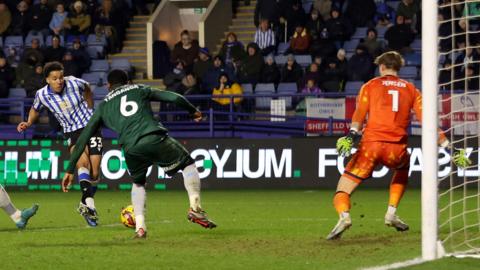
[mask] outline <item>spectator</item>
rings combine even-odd
[[[320,57],[329,57],[335,54],[336,51],[338,50],[333,40],[330,39],[329,33],[326,27],[324,27],[320,33],[319,39],[317,41],[313,41],[311,47],[311,53]]]
[[[345,11],[345,15],[349,20],[354,27],[359,27],[372,26],[372,21],[376,12],[376,6],[374,0],[351,0],[347,2],[347,6]]]
[[[26,36],[29,31],[31,27],[30,22],[31,13],[28,6],[27,2],[23,1],[20,1],[17,5],[17,9],[13,14],[13,16],[11,24],[10,34],[13,35],[17,35]]]
[[[163,81],[167,88],[168,89],[176,92],[180,87],[182,83],[183,78],[186,76],[185,68],[185,64],[182,60],[178,60],[176,64],[172,71],[165,76]]]
[[[464,18],[469,18],[469,24],[472,25],[476,25],[477,28],[480,24],[480,4],[476,1],[466,1],[469,2],[464,4],[464,8],[462,13],[463,19],[458,22],[461,23],[466,20]]]
[[[279,83],[280,79],[280,71],[274,60],[273,54],[272,56],[271,54],[266,57],[265,63],[263,66],[261,75],[260,80],[261,83],[273,83],[276,85]]]
[[[38,39],[37,38],[33,38],[31,43],[31,47],[25,49],[21,58],[23,63],[24,60],[31,57],[29,56],[33,54],[39,64],[43,64],[44,62],[44,57],[42,52],[40,49],[40,43]]]
[[[49,27],[52,32],[56,35],[63,35],[64,33],[64,22],[68,14],[69,13],[65,11],[64,4],[62,3],[58,3],[56,7],[56,11],[53,15],[51,21],[50,19]]]
[[[452,50],[452,39],[445,37],[449,37],[452,33],[452,26],[454,27],[455,33],[461,32],[458,30],[459,26],[455,24],[453,26],[451,21],[448,21],[444,20],[444,16],[442,13],[438,13],[438,18],[439,28],[438,33],[439,37],[443,37],[443,38],[439,40],[439,45],[441,53],[442,52],[447,52],[451,50]]]
[[[267,19],[267,20],[275,25],[278,24],[281,13],[281,11],[277,0],[257,0],[257,3],[255,7],[254,16],[254,23],[256,27],[258,27],[260,19],[263,18]]]
[[[64,67],[64,75],[66,76],[70,76],[81,77],[82,73],[79,66],[74,59],[74,58],[72,54],[70,51],[67,51],[64,56],[63,59],[62,63]]]
[[[287,57],[287,61],[281,71],[281,82],[293,82],[299,84],[299,83],[302,78],[303,74],[303,70],[301,66],[295,61],[295,58],[293,54],[289,54]]]
[[[303,9],[301,0],[290,0],[288,1],[284,1],[282,6],[283,13],[284,13],[280,22],[283,24],[285,20],[287,23],[287,37],[291,37],[294,33],[298,25],[305,25],[306,17],[305,11]]]
[[[293,36],[290,41],[290,47],[289,52],[291,52],[295,54],[307,54],[309,51],[311,39],[310,35],[308,33],[305,28],[301,25],[297,25],[295,29],[295,34],[294,32]]]
[[[66,51],[64,47],[60,46],[60,36],[56,35],[52,36],[52,46],[47,47],[44,52],[45,62],[49,62],[56,61],[61,62]]]
[[[73,47],[71,51],[71,52],[73,59],[78,66],[79,71],[80,73],[84,73],[88,71],[88,70],[91,65],[91,60],[89,55],[86,51],[82,45],[80,40],[79,39],[75,39],[73,43]]]
[[[198,55],[199,49],[198,41],[192,39],[188,30],[183,30],[180,35],[181,39],[177,44],[176,43],[172,52],[171,61],[176,64],[179,61],[183,61],[185,64],[185,71],[191,71],[193,67],[193,64]]]
[[[441,90],[448,90],[446,91],[454,90],[454,86],[453,88],[454,83],[453,82],[455,78],[455,74],[454,69],[452,66],[452,62],[449,58],[443,63],[443,67],[440,71],[439,78],[439,86]]]
[[[342,81],[345,81],[347,78],[348,61],[346,57],[346,53],[344,49],[339,49],[337,53],[336,60],[337,68],[341,71],[342,77]]]
[[[313,9],[317,10],[319,14],[323,21],[326,21],[331,18],[332,2],[331,0],[314,0],[313,5]]]
[[[30,23],[32,27],[32,28],[31,32],[34,34],[41,33],[44,37],[48,36],[50,32],[49,29],[49,23],[52,17],[52,13],[53,13],[51,9],[48,5],[48,0],[40,0],[40,2],[32,7],[32,11]]]
[[[213,98],[211,99],[223,107],[227,105],[230,105],[231,101],[230,95],[243,95],[243,89],[238,83],[232,82],[229,78],[227,73],[221,73],[218,79],[217,85],[212,92]],[[234,97],[233,100],[234,104],[237,105],[241,103],[243,99],[242,97]]]
[[[5,3],[1,3],[0,1],[0,38],[1,38],[6,35],[6,31],[7,31],[12,21],[12,17],[10,11]]]
[[[308,79],[305,86],[301,91],[302,94],[319,94],[322,92],[320,88],[318,87],[318,83],[313,79]]]
[[[317,43],[320,38],[321,33],[324,27],[324,24],[316,9],[312,9],[310,16],[306,23],[305,27],[308,33],[309,33],[311,37],[312,43]]]
[[[375,15],[373,19],[374,23],[377,27],[389,27],[393,25],[393,21],[396,16],[394,9],[384,2],[379,2],[381,3],[377,3],[376,11]]]
[[[95,15],[95,14],[99,8],[99,4],[100,2],[96,0],[82,0],[83,4],[84,2],[85,12],[93,19]],[[103,4],[103,0],[101,1]]]
[[[91,17],[86,11],[86,7],[82,1],[76,1],[73,5],[72,11],[68,13],[67,17],[64,21],[64,28],[66,32],[67,36],[67,42],[71,41],[77,37],[81,39],[82,41],[86,41],[86,36],[88,32],[91,25]]]
[[[9,48],[8,50],[8,54],[6,57],[8,64],[13,68],[17,68],[20,62],[20,57],[17,52],[17,49],[15,48]]]
[[[382,53],[384,49],[384,45],[383,42],[377,39],[377,32],[375,28],[369,28],[367,31],[367,35],[365,39],[361,42],[367,49],[369,54],[375,58],[376,57]]]
[[[36,91],[41,88],[46,84],[43,73],[43,68],[42,64],[36,64],[34,68],[34,72],[32,77],[25,81],[24,87],[26,91],[27,95],[28,98],[32,98],[35,97]]]
[[[454,83],[455,89],[459,89],[478,92],[479,88],[479,85],[478,70],[474,65],[470,64],[466,66],[464,75],[462,74],[456,78],[456,82]]]
[[[327,67],[324,71],[324,75],[326,80],[321,84],[322,89],[326,92],[339,92],[341,89],[343,84],[344,76],[344,75],[337,65],[337,62],[335,58],[330,58],[327,62]]]
[[[119,22],[121,15],[117,13],[113,7],[112,0],[104,0],[101,7],[96,11],[94,19],[95,24],[95,28],[94,30],[97,36],[105,36],[107,40],[107,53],[117,53],[120,51],[121,43],[117,34],[117,25],[121,25],[121,22]]]
[[[200,83],[201,85],[201,78],[203,78],[207,72],[211,69],[213,65],[210,54],[208,48],[204,47],[199,49],[198,58],[198,60],[194,63],[193,68],[193,73],[197,79]]]
[[[219,53],[219,55],[222,59],[226,65],[233,65],[233,59],[238,59],[236,60],[242,59],[245,57],[245,53],[243,44],[237,40],[237,36],[232,32],[228,33],[225,40]]]
[[[35,55],[31,55],[23,61],[19,63],[18,67],[16,69],[16,85],[20,85],[22,88],[27,83],[29,79],[33,77],[35,73],[35,66],[39,64],[38,59],[35,58]]]
[[[252,42],[247,47],[247,57],[243,61],[241,65],[239,74],[237,74],[239,82],[244,83],[248,83],[255,84],[259,81],[264,60],[257,45]]]
[[[472,47],[467,47],[456,57],[455,62],[455,71],[456,77],[460,78],[464,77],[466,73],[465,72],[467,67],[471,65],[473,66],[475,70],[478,70],[478,68],[480,60],[480,55],[476,52],[478,51],[474,51]]]
[[[275,33],[269,27],[269,23],[267,19],[263,19],[260,21],[260,25],[257,30],[254,36],[254,41],[258,46],[260,50],[262,55],[265,56],[269,54],[275,50],[276,41],[275,40]]]
[[[15,81],[15,72],[13,68],[8,64],[7,60],[3,54],[0,54],[0,98],[4,98],[8,97],[9,93],[9,89],[13,86],[13,82]]]
[[[228,67],[225,66],[220,56],[215,56],[213,60],[213,65],[206,73],[202,79],[202,90],[204,91],[208,91],[208,93],[212,93],[211,92],[216,85],[217,87],[219,75],[223,73],[227,73],[228,77],[233,79],[234,75],[233,76],[233,71]]]
[[[393,50],[395,50],[401,53],[411,52],[410,44],[414,41],[414,34],[409,26],[405,24],[403,16],[397,16],[396,22],[397,24],[389,28],[385,34],[385,38],[388,42],[388,47]]]
[[[177,89],[177,93],[183,95],[200,94],[199,83],[198,85],[197,80],[195,77],[192,73],[188,73],[182,80],[181,86]]]
[[[322,73],[319,68],[319,65],[316,65],[318,64],[314,62],[313,64],[312,62],[306,71],[302,81],[302,85],[305,86],[309,80],[313,80],[316,84],[321,84],[325,79]]]
[[[349,59],[347,69],[348,81],[368,81],[372,77],[374,68],[373,61],[372,57],[368,54],[368,50],[364,45],[360,44],[357,47],[354,55]]]
[[[331,18],[326,22],[326,26],[330,40],[332,40],[337,48],[338,49],[342,47],[345,40],[348,40],[351,34],[352,30],[350,25],[341,15],[339,10],[333,9],[331,12]]]
[[[402,0],[399,4],[397,8],[397,16],[402,16],[404,19],[404,23],[409,26],[411,27],[412,31],[416,32],[417,14],[418,13],[420,9],[419,2],[415,0]]]

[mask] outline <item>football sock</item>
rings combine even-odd
[[[387,209],[387,213],[385,213],[389,216],[394,216],[396,213],[396,207],[394,207],[390,205],[389,205]]]
[[[91,209],[95,209],[94,200],[93,198],[94,194],[92,185],[90,181],[91,181],[89,171],[87,168],[78,168],[78,177],[80,184],[82,195],[81,202]]]
[[[16,208],[12,203],[8,195],[8,194],[3,187],[3,186],[0,185],[0,206],[10,217],[14,222],[16,222],[20,221],[21,217],[21,211]]]
[[[200,202],[200,186],[201,188],[200,178],[197,170],[195,164],[191,164],[183,169],[182,174],[183,174],[184,182],[185,190],[186,188],[189,198],[190,206],[194,211],[198,211],[201,207]]]
[[[350,195],[344,192],[340,191],[335,194],[333,202],[336,210],[339,215],[342,215],[342,213],[347,212],[349,212],[350,208]]]
[[[408,169],[406,170],[396,170],[394,173],[390,186],[389,206],[391,206],[395,208],[397,208],[400,201],[405,191],[408,181]]]
[[[143,185],[138,184],[134,183],[132,186],[131,194],[132,206],[133,204],[136,226],[136,231],[137,231],[141,228],[143,228],[146,232],[145,216],[144,216],[146,197],[146,193],[145,186]]]

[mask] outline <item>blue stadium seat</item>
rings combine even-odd
[[[287,60],[287,56],[283,55],[278,55],[276,56],[275,57],[275,61],[278,66],[282,66],[286,64]]]
[[[108,72],[110,68],[109,64],[107,60],[92,60],[92,63],[90,67],[90,72]]]
[[[98,36],[94,34],[90,34],[89,36],[88,34],[87,43],[88,45],[105,46],[107,45],[107,41],[105,36],[103,35],[96,37]]]
[[[108,90],[107,87],[103,86],[98,86],[93,89],[94,97],[95,99],[99,99],[103,98],[108,94]]]
[[[113,58],[111,62],[110,67],[112,69],[118,69],[123,70],[128,72],[131,71],[132,66],[131,65],[129,60],[125,58]]]
[[[255,100],[255,108],[259,110],[270,110],[270,103],[272,99],[272,97],[256,97]],[[257,95],[271,95],[272,93],[273,92],[265,91],[260,91],[256,90],[255,93]]]
[[[295,59],[298,64],[303,67],[307,67],[308,66],[312,63],[312,59],[311,55],[295,55]]]
[[[4,46],[7,47],[17,47],[15,48],[23,47],[24,43],[23,41],[23,37],[21,36],[7,36],[5,39]]]
[[[253,85],[248,83],[244,83],[246,84],[242,84],[241,86],[243,90],[243,93],[246,94],[253,94]]]
[[[422,43],[420,39],[415,39],[411,44],[410,46],[414,51],[419,52],[420,52],[422,47]]]
[[[105,57],[104,56],[104,47],[102,46],[97,46],[93,45],[91,46],[89,45],[86,49],[86,50],[89,55],[91,59],[96,59]]]
[[[255,93],[260,92],[276,93],[275,92],[275,87],[273,83],[260,83],[256,85],[255,89]]]
[[[306,2],[304,0],[302,6],[306,14],[307,12],[307,15],[311,11],[313,3],[309,1],[310,2]]]
[[[349,59],[356,53],[351,51],[350,52],[346,52],[346,58]]]
[[[415,80],[414,83],[415,87],[420,90],[422,89],[422,81],[420,80]]]
[[[279,83],[277,88],[277,92],[280,93],[286,94],[287,93],[294,94],[298,92],[298,88],[296,83]]]
[[[367,27],[357,27],[355,32],[352,36],[351,39],[358,39],[365,38],[367,33],[366,34],[367,30]]]
[[[386,3],[395,10],[397,10],[398,6],[399,5],[401,1],[387,1]]]
[[[348,94],[358,94],[361,88],[364,83],[363,81],[348,81],[345,85],[345,93]]]
[[[289,48],[290,46],[289,42],[282,42],[280,43],[279,44],[277,50],[277,54],[281,55],[285,53]]]
[[[82,75],[82,79],[86,81],[92,85],[97,85],[99,84],[104,85],[107,81],[107,74],[104,72],[94,72],[90,73],[85,73]]]
[[[388,29],[388,27],[376,27],[377,33],[377,38],[382,39],[384,38],[385,34]]]
[[[43,34],[42,35],[39,31],[36,35],[34,35],[31,33],[28,34],[25,39],[25,46],[30,47],[31,47],[32,40],[36,38],[37,40],[38,38],[41,47],[43,47],[45,42],[44,43],[44,39]]]
[[[52,40],[53,36],[51,35],[47,36],[47,37],[45,41],[45,46],[52,46]],[[65,46],[65,41],[63,36],[60,36],[60,46]]]
[[[410,79],[415,79],[417,76],[417,68],[414,66],[405,66],[399,71],[399,75],[401,78]]]
[[[407,66],[421,66],[421,54],[415,52],[413,53],[405,54],[404,56],[405,62]]]
[[[343,48],[344,48],[346,52],[354,52],[359,43],[359,39],[353,39],[345,42]]]
[[[26,95],[26,90],[23,88],[10,88],[10,89],[9,93],[8,98],[24,98],[28,95]]]

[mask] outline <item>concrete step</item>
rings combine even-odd
[[[139,80],[134,80],[134,83],[143,84],[158,88],[164,89],[165,87],[164,83],[163,85],[163,80],[159,79],[151,79],[153,80],[147,79],[143,79]]]
[[[150,16],[151,15],[136,15],[138,16],[134,16],[133,19],[134,22],[147,22],[149,20]]]
[[[126,36],[126,40],[129,41],[134,41],[132,40],[139,41],[146,41],[146,33],[128,33]]]
[[[145,33],[146,35],[147,30],[146,25],[144,25],[140,27],[131,27],[127,28],[127,34],[134,33]]]
[[[125,39],[124,44],[126,47],[133,46],[142,46],[146,48],[146,39],[144,40],[126,40]]]
[[[146,51],[146,47],[144,46],[124,46],[121,53],[145,53]]]
[[[254,24],[253,23],[251,24],[239,24],[235,25],[235,24],[230,26],[229,29],[236,33],[236,32],[241,31],[251,31],[255,32],[256,30],[256,28]]]
[[[255,8],[255,5],[249,4],[251,5],[247,6],[242,5],[238,7],[237,12],[237,13],[240,12],[246,12],[244,11],[250,12],[254,12]]]
[[[253,11],[251,12],[238,12],[236,15],[237,18],[244,18],[248,17],[247,18],[251,17],[253,21],[254,12]]]
[[[120,53],[112,55],[110,55],[110,59],[117,58],[125,58],[131,60],[129,61],[136,60],[145,60],[147,56],[146,57],[146,52],[142,53]]]

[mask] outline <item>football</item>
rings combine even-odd
[[[135,228],[136,222],[135,224],[135,220],[134,209],[132,205],[129,205],[129,206],[122,208],[120,217],[122,224],[129,228]]]

